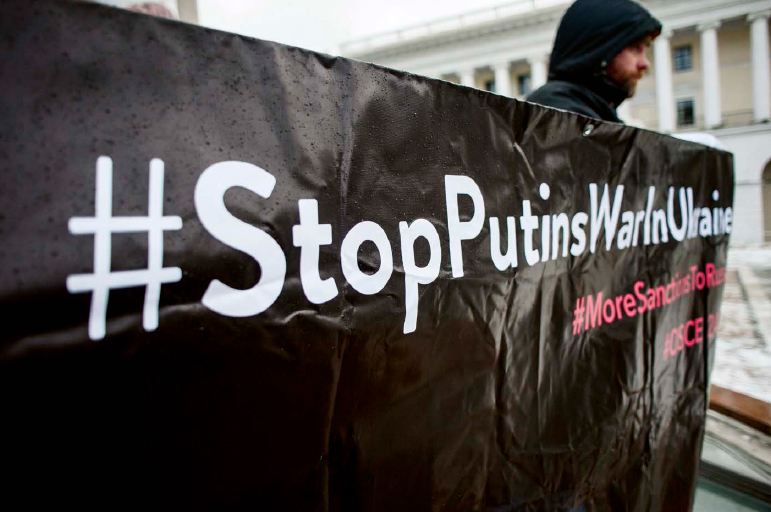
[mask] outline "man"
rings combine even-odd
[[[661,23],[644,8],[632,0],[577,0],[571,5],[560,22],[551,56],[549,70],[549,82],[532,93],[525,100],[581,114],[597,119],[620,122],[616,110],[624,100],[634,95],[637,83],[651,66],[645,55],[645,50],[661,31]]]

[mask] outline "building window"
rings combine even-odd
[[[675,47],[673,51],[674,69],[677,72],[684,71],[688,71],[692,69],[692,49],[690,45],[684,45],[686,46]]]
[[[495,80],[486,80],[484,84],[484,86],[485,90],[491,92],[496,93]]]
[[[517,76],[519,95],[524,96],[530,93],[532,89],[531,82],[531,74],[522,74]]]
[[[692,99],[677,100],[677,123],[679,127],[691,126],[695,124],[694,109],[694,100]]]

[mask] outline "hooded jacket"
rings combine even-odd
[[[661,29],[661,23],[639,4],[631,0],[577,0],[568,9],[560,22],[550,60],[548,83],[527,96],[527,101],[578,113],[597,119],[620,122],[615,110],[627,98],[627,92],[605,74],[605,68],[623,49],[649,35],[657,36]]]

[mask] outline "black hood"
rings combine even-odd
[[[661,23],[639,4],[630,0],[577,0],[569,8],[560,22],[550,60],[549,79],[585,83],[591,78],[602,74],[605,67],[624,48],[650,34],[657,35],[661,30]]]

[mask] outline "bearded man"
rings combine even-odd
[[[643,7],[632,0],[577,0],[568,9],[560,22],[550,60],[548,82],[527,97],[527,101],[557,108],[602,120],[620,122],[616,110],[623,101],[633,96],[639,80],[643,78],[650,66],[645,51],[660,33],[663,25]]]

